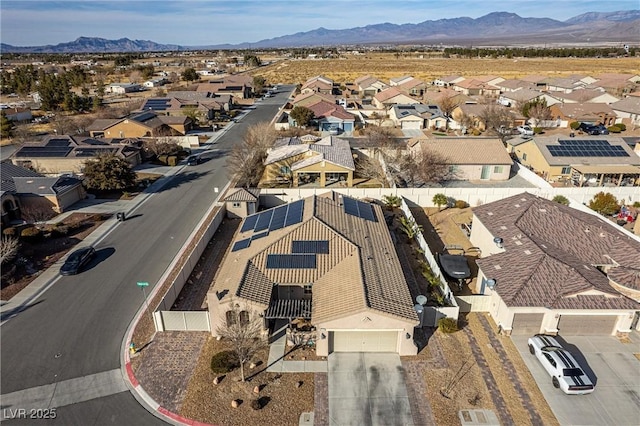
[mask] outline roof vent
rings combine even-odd
[[[502,269],[500,265],[494,265],[494,267],[496,270],[500,270]]]
[[[516,243],[514,244],[518,245],[522,245],[522,242],[518,240],[514,242]]]
[[[488,212],[487,215],[489,216],[493,216],[493,212]]]
[[[528,255],[532,254],[531,253],[531,251],[529,250],[524,250],[524,253]]]
[[[507,227],[503,225],[501,226],[500,227],[501,230],[506,230],[507,228]]]
[[[520,206],[520,204],[515,204],[514,206],[517,208],[521,207]]]
[[[539,211],[545,213],[547,212],[547,210],[543,208],[540,208]]]

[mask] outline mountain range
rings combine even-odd
[[[577,45],[587,43],[628,43],[640,40],[640,10],[606,12],[588,12],[563,21],[546,18],[524,18],[514,13],[504,12],[494,12],[475,19],[467,17],[424,21],[416,24],[400,24],[382,23],[347,29],[335,30],[320,28],[250,43],[198,46],[185,46],[161,44],[146,40],[132,40],[125,38],[115,40],[87,37],[81,37],[72,42],[41,46],[15,46],[0,44],[1,51],[7,53],[63,53],[168,51],[208,49],[283,48],[293,47],[374,44],[398,44],[491,45],[513,45],[546,43],[564,45]]]

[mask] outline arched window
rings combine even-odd
[[[237,321],[235,312],[230,310],[226,312],[226,318],[227,326],[229,327],[235,325]]]
[[[249,313],[246,311],[240,311],[239,314],[239,322],[241,326],[245,326],[249,324]]]

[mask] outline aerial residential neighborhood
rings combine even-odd
[[[136,39],[123,38],[125,23],[105,27],[98,16],[142,17],[134,6],[122,14],[121,5],[94,5],[80,12],[66,4],[2,5],[2,59],[0,66],[2,257],[0,372],[3,424],[110,424],[289,425],[632,425],[640,418],[640,130],[640,46],[627,35],[638,27],[640,10],[624,0],[616,12],[607,5],[592,13],[576,2],[558,6],[554,16],[527,7],[520,13],[491,12],[504,6],[462,3],[475,18],[444,14],[415,25],[402,9],[379,3],[358,7],[360,16],[310,31],[306,13],[291,2],[274,2],[274,10],[237,4],[242,21],[220,5],[197,5],[189,16],[163,2],[147,14],[166,24],[164,33],[140,19],[129,29]],[[65,23],[77,13],[76,25],[57,33],[41,12]],[[416,12],[439,14],[432,5],[415,4]],[[81,29],[108,37],[71,36]],[[163,16],[185,20],[178,30]],[[214,25],[218,35],[202,37]]]

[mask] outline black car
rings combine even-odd
[[[77,250],[71,253],[68,257],[65,262],[60,269],[60,275],[74,275],[79,273],[82,269],[85,266],[94,258],[96,253],[94,248],[92,246],[88,246]]]
[[[581,123],[578,129],[590,135],[605,135],[609,134],[609,132],[605,126],[601,124],[596,125],[584,123]]]

